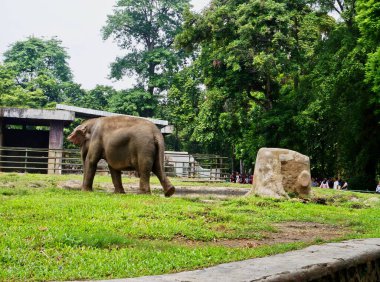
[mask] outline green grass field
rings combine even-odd
[[[152,195],[119,195],[97,191],[92,193],[56,188],[59,181],[80,180],[81,176],[66,175],[62,176],[4,173],[0,173],[0,281],[99,279],[108,279],[168,273],[199,268],[227,262],[279,253],[333,240],[380,237],[380,199],[379,195],[315,189],[313,199],[308,202],[267,199],[255,197],[239,197],[224,199],[178,197],[164,198],[161,191]],[[339,236],[332,239],[317,237],[310,241],[304,240],[282,243],[277,242],[260,244],[261,240],[268,243],[267,237],[280,232],[276,224],[285,222],[305,222],[322,223],[336,230],[345,230]],[[110,182],[110,176],[101,176],[95,178],[96,188],[103,182]],[[189,183],[174,179],[174,185],[186,185],[205,186],[205,183]],[[260,243],[256,245],[232,244],[243,240]],[[125,178],[124,183],[137,183],[137,179]],[[227,184],[233,187],[247,187],[234,184]],[[157,179],[152,178],[153,184],[158,184]],[[210,186],[228,185],[215,183]]]

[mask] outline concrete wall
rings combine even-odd
[[[219,281],[225,281],[244,282],[248,281],[275,282],[296,282],[300,281],[317,282],[375,282],[380,281],[380,238],[372,238],[370,239],[363,239],[346,241],[338,243],[331,243],[311,246],[302,250],[293,251],[277,255],[223,264],[203,269],[172,274],[140,277],[113,281],[134,282],[141,282],[198,281],[206,282]]]

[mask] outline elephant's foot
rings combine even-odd
[[[151,191],[142,190],[138,190],[137,193],[138,194],[143,194],[150,195],[151,193]]]
[[[175,192],[175,188],[176,187],[173,186],[169,187],[169,189],[165,191],[164,195],[166,196],[164,197],[169,197],[173,195]]]
[[[125,193],[124,189],[115,189],[114,192],[116,194],[125,194]]]
[[[87,192],[91,192],[94,190],[92,188],[88,187],[82,187],[82,189],[80,190]]]
[[[115,187],[114,192],[116,194],[125,194],[125,191],[123,187]]]

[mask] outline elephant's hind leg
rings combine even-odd
[[[139,158],[138,167],[138,173],[140,178],[139,187],[139,193],[142,194],[149,194],[151,193],[150,184],[150,174],[152,170],[152,168],[153,162],[149,159],[145,158],[145,156],[143,156]]]
[[[125,193],[124,189],[123,189],[121,177],[121,172],[120,170],[116,170],[109,166],[109,168],[113,184],[115,189],[114,192],[117,193]]]
[[[139,194],[151,194],[150,185],[150,173],[149,171],[139,172],[140,177],[139,188]]]
[[[162,164],[158,161],[160,160],[156,160],[153,167],[153,173],[156,175],[160,182],[164,190],[164,193],[165,197],[169,197],[173,195],[175,192],[175,188],[167,177],[162,167]]]
[[[170,184],[167,189],[164,189],[164,193],[165,197],[171,197],[175,192],[175,187],[171,184]]]

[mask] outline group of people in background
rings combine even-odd
[[[253,175],[251,174],[241,174],[238,172],[233,172],[230,176],[230,182],[235,183],[248,184],[252,184],[253,179]]]
[[[332,189],[341,190],[347,190],[348,188],[348,182],[340,178],[312,178],[312,187],[316,187]],[[251,174],[241,174],[238,172],[233,172],[230,176],[230,181],[231,183],[252,184],[253,180],[253,175]],[[380,180],[376,188],[376,193],[380,193]]]
[[[340,190],[347,190],[348,188],[348,182],[340,178],[325,178],[321,179],[315,178],[316,179],[312,179],[312,186],[315,187],[326,188]]]

